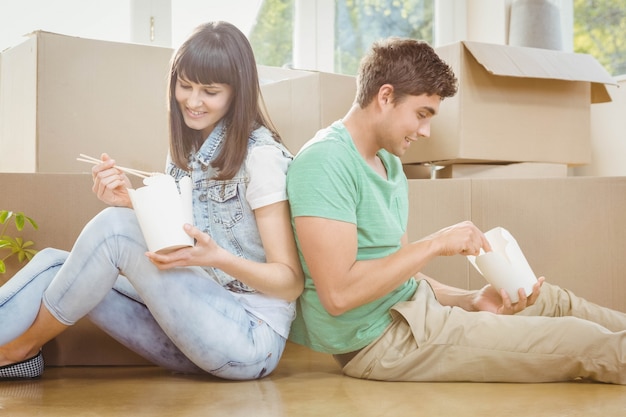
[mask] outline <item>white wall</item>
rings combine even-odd
[[[0,51],[20,43],[28,33],[38,30],[42,30],[80,37],[103,40],[149,44],[170,47],[177,47],[197,24],[212,20],[227,20],[234,24],[247,34],[254,23],[258,9],[263,0],[78,0],[0,0]],[[154,25],[150,26],[150,17],[154,17]]]
[[[435,46],[439,46],[464,40],[500,44],[508,44],[509,26],[511,4],[515,0],[435,0],[436,18],[434,42]],[[573,51],[573,0],[550,0],[554,5],[558,6],[561,12],[561,22],[563,50],[569,52]]]
[[[0,51],[20,43],[25,35],[39,29],[54,32],[88,38],[103,39],[115,41],[128,41],[130,34],[129,0],[109,0],[105,1],[97,0],[0,0]]]
[[[207,21],[224,20],[233,24],[246,34],[248,34],[254,24],[258,10],[264,0],[171,0],[172,5],[171,9],[172,15],[172,46],[175,48],[179,46],[189,34],[192,29],[199,24]]]

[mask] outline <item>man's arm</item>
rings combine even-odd
[[[497,314],[515,314],[534,304],[539,295],[541,286],[546,278],[540,277],[533,288],[533,293],[528,297],[522,288],[518,290],[519,300],[517,303],[512,303],[510,298],[505,290],[498,291],[490,285],[485,286],[479,290],[466,290],[444,284],[418,271],[415,278],[419,280],[422,279],[428,281],[432,288],[440,304],[447,306],[454,306],[459,307],[467,311],[488,311]],[[406,234],[402,238],[403,245],[408,245],[408,238]],[[487,250],[492,250],[489,246]]]
[[[438,256],[462,254],[467,255],[477,255],[480,249],[490,250],[489,245],[484,236],[471,222],[464,222],[441,230],[436,233],[418,241],[402,245],[398,251],[386,257],[370,260],[356,261],[358,245],[356,224],[316,217],[295,217],[295,227],[304,257],[315,284],[321,303],[330,314],[337,315],[375,300],[392,291],[408,279],[418,273],[429,261]]]

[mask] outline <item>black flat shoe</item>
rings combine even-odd
[[[0,381],[7,380],[39,378],[42,374],[44,369],[44,362],[41,350],[38,354],[30,358],[20,362],[3,366],[0,366]]]

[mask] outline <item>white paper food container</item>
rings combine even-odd
[[[180,194],[176,185],[174,178],[168,175],[157,175],[144,179],[145,186],[137,189],[129,189],[129,195],[141,229],[147,244],[149,251],[161,253],[165,253],[183,247],[193,246],[193,239],[182,229],[185,223],[193,224],[191,181],[190,177],[183,177],[179,182]]]
[[[513,303],[518,302],[519,298],[518,292],[519,288],[523,288],[528,296],[532,294],[533,286],[537,281],[536,277],[515,239],[507,230],[501,227],[497,227],[485,233],[485,235],[492,248],[492,252],[483,252],[481,249],[481,254],[477,256],[466,256],[470,262],[487,281],[499,291],[504,288]]]

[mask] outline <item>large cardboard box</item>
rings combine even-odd
[[[41,31],[35,31],[24,42],[2,52],[0,86],[0,172],[82,172],[90,170],[88,166],[74,160],[80,152],[98,157],[102,152],[109,152],[120,164],[150,171],[162,171],[168,146],[166,94],[167,75],[171,49],[159,47],[86,39]]]
[[[531,162],[517,162],[519,163],[501,164],[454,164],[445,166],[436,171],[436,178],[444,179],[457,178],[551,178],[555,177],[560,178],[567,177],[568,173],[568,168],[566,164]]]
[[[502,180],[472,180],[472,220],[485,231],[497,226],[505,227],[515,236],[536,276],[544,275],[549,282],[572,290],[576,294],[596,303],[626,312],[626,259],[624,253],[626,243],[626,177],[572,177],[568,178]],[[470,272],[470,288],[478,288],[484,284],[484,279],[472,268]]]
[[[495,161],[500,162],[547,162],[574,165],[588,164],[591,159],[590,118],[590,104],[611,101],[606,84],[616,84],[614,80],[595,59],[588,55],[533,48],[498,45],[465,41],[436,48],[437,53],[452,67],[459,80],[459,90],[456,96],[446,99],[441,103],[440,112],[431,123],[431,138],[413,143],[402,159],[404,163],[435,162],[441,164]]]
[[[28,226],[18,235],[27,240],[31,240],[35,243],[34,248],[40,250],[47,247],[70,250],[83,227],[94,216],[106,206],[91,192],[92,177],[88,174],[0,173],[0,181],[2,188],[0,195],[0,209],[15,211],[22,211],[38,223],[39,229],[35,230]],[[147,361],[123,346],[99,329],[85,318],[44,346],[46,365],[146,365]],[[0,286],[23,266],[12,256],[7,264],[8,270],[6,274],[0,274]]]
[[[473,220],[483,231],[500,225],[509,230],[515,237],[536,274],[545,275],[550,282],[569,288],[592,301],[626,312],[626,283],[623,278],[626,271],[626,259],[623,255],[626,242],[626,177],[605,178],[572,177],[543,179],[452,179],[444,181],[409,180],[410,211],[408,228],[409,240],[420,239],[445,227],[466,220]],[[69,250],[86,223],[105,206],[91,193],[92,176],[85,174],[0,173],[0,182],[3,186],[0,196],[0,209],[23,211],[39,223],[39,230],[25,229],[23,237],[34,241],[37,248],[53,247]],[[143,365],[147,362],[105,334],[84,318],[44,347],[47,365]],[[485,280],[475,272],[464,256],[437,257],[424,268],[424,272],[444,282],[461,288],[476,289],[485,285]],[[0,276],[0,285],[19,268],[13,263],[8,274]]]
[[[75,160],[79,153],[97,156],[106,151],[121,165],[148,171],[162,171],[168,150],[167,87],[169,64],[173,51],[168,48],[86,39],[36,30],[22,43],[0,53],[0,172],[87,172],[91,167]],[[355,77],[328,73],[259,66],[261,88],[268,112],[288,148],[294,153],[321,128],[342,117],[348,110],[355,96],[356,84]]]
[[[344,116],[350,108],[354,100],[356,92],[356,79],[352,76],[311,71],[297,70],[263,66],[259,66],[259,74],[263,96],[271,118],[289,149],[295,153],[320,129],[325,127]]]
[[[496,164],[460,164],[442,165],[418,164],[403,164],[403,169],[408,179],[439,179],[462,178],[534,178],[567,177],[568,173],[568,168],[566,164],[545,163],[537,162],[520,162],[516,163]]]
[[[626,241],[626,177],[569,177],[540,179],[453,179],[442,181],[419,179],[409,180],[410,211],[408,231],[410,241],[420,239],[444,227],[466,220],[471,220],[484,232],[500,225],[510,231],[517,241],[536,275],[544,275],[549,282],[567,288],[595,303],[626,312],[626,282],[623,278],[626,271],[626,259],[623,255]],[[463,256],[437,257],[424,268],[424,272],[442,281],[462,288],[479,289],[487,283]]]

